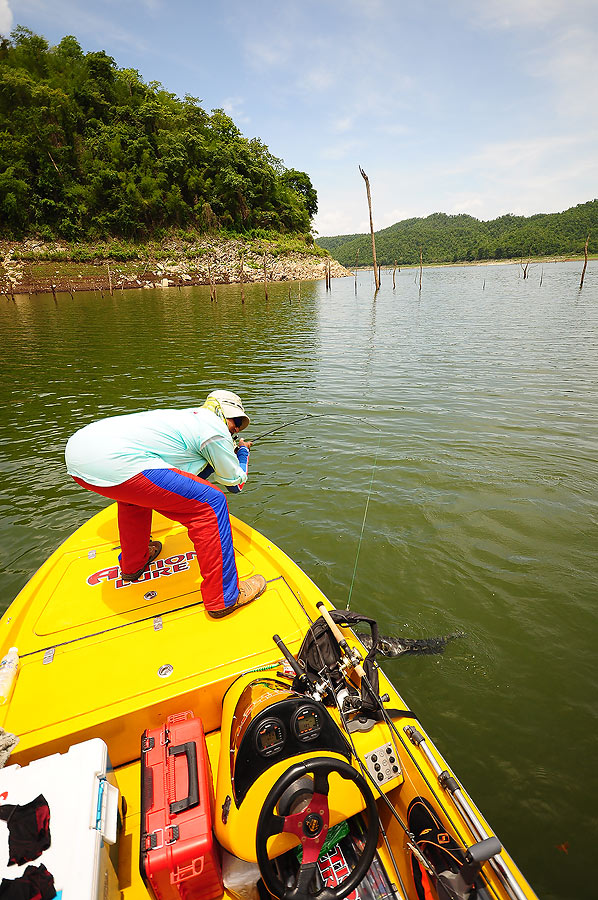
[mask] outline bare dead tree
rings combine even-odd
[[[423,248],[420,248],[420,261],[419,282],[419,289],[421,293],[422,285],[423,263]]]
[[[588,260],[588,246],[590,235],[589,233],[585,241],[584,250],[584,264],[581,277],[580,284],[580,290],[582,289],[584,281]]]
[[[397,262],[395,259],[394,263],[393,274],[393,290],[394,290],[396,286],[395,281],[395,275],[397,266]]]
[[[241,287],[241,301],[243,305],[245,303],[244,284],[244,266],[243,251],[240,251],[240,270],[239,275]]]
[[[217,301],[217,295],[215,281],[211,266],[210,259],[208,259],[208,274],[210,285],[210,296],[211,302]]]
[[[531,256],[528,256],[528,259],[526,263],[523,263],[523,257],[520,262],[523,273],[523,277],[525,280],[528,276],[528,272],[529,268],[533,265],[531,261]]]
[[[370,221],[370,227],[372,243],[373,265],[376,291],[378,291],[380,287],[375,245],[375,239],[373,222],[371,200],[371,196],[369,179],[360,165],[359,170],[365,182],[367,195]]]
[[[263,265],[264,283],[265,297],[267,301],[268,299],[267,278],[266,257],[265,250],[263,256]]]

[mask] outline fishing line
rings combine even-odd
[[[313,418],[332,418],[349,419],[365,423],[379,433],[379,438],[371,474],[370,482],[356,555],[347,602],[346,609],[349,610],[355,580],[361,546],[368,512],[374,477],[381,445],[383,431],[367,419],[347,414],[308,414],[299,418],[283,424],[269,431],[264,433],[253,439],[252,443],[288,427]]]
[[[355,561],[352,578],[347,601],[346,610],[349,610],[355,578],[359,557],[360,550],[368,511],[374,476],[376,468],[378,456],[380,450],[382,435],[381,431],[372,470],[370,482],[364,513],[359,541]]]

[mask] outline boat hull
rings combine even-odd
[[[117,564],[118,540],[115,506],[107,507],[70,536],[37,572],[0,620],[0,648],[17,647],[21,659],[13,696],[0,709],[0,725],[20,738],[10,762],[22,765],[53,753],[65,753],[73,744],[99,737],[106,742],[120,789],[127,799],[128,810],[121,842],[119,876],[123,900],[146,900],[148,895],[137,865],[141,821],[140,780],[140,736],[147,730],[162,728],[167,718],[189,709],[202,720],[216,791],[216,815],[222,800],[219,784],[228,755],[228,736],[221,731],[227,692],[241,679],[281,669],[281,654],[272,637],[277,634],[295,657],[309,627],[318,616],[317,603],[333,608],[315,584],[286,554],[253,528],[232,517],[233,541],[240,579],[260,572],[268,581],[266,592],[252,604],[219,621],[206,614],[199,591],[201,579],[185,529],[154,513],[152,536],[163,543],[163,551],[140,583],[123,584]],[[356,759],[364,760],[377,747],[389,745],[397,749],[401,773],[384,784],[377,802],[384,835],[377,850],[401,897],[419,900],[414,875],[413,837],[406,826],[413,802],[422,798],[434,808],[443,829],[463,849],[494,833],[384,672],[379,669],[380,695],[384,698],[382,718],[350,736]],[[534,899],[535,895],[504,848],[497,859],[482,866],[483,877],[496,898]],[[240,833],[228,846],[240,858],[255,859],[255,836]],[[365,650],[351,629],[343,628],[344,638],[364,656]],[[278,764],[265,780],[270,787],[284,767]],[[329,712],[343,728],[338,710]],[[507,870],[508,878],[497,867],[497,860]],[[473,811],[473,823],[463,808]]]

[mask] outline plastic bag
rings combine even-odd
[[[259,900],[259,894],[257,883],[261,876],[258,864],[248,862],[233,855],[223,849],[222,854],[222,872],[224,885],[228,891],[242,900]]]

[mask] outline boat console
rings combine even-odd
[[[324,705],[293,691],[288,684],[275,678],[259,678],[250,681],[247,685],[239,684],[235,693],[242,688],[234,710],[230,727],[229,748],[230,776],[233,800],[239,808],[253,783],[276,762],[296,760],[304,756],[328,752],[350,758],[350,747]]]
[[[260,677],[254,673],[239,677],[231,686],[224,699],[215,804],[215,833],[222,846],[247,860],[256,860],[255,836],[258,819],[269,794],[286,772],[300,764],[307,770],[314,760],[328,760],[332,764],[328,798],[331,825],[365,809],[366,803],[360,790],[354,785],[347,785],[335,770],[350,766],[351,748],[338,723],[324,704],[294,691],[289,680],[279,676]],[[275,856],[297,843],[296,837],[285,834],[274,838],[268,854]],[[305,774],[302,781],[298,775],[296,790],[292,788],[293,780],[287,785],[291,789],[283,799],[283,809],[291,809],[294,794],[306,794]],[[313,785],[307,784],[307,792],[313,792]]]

